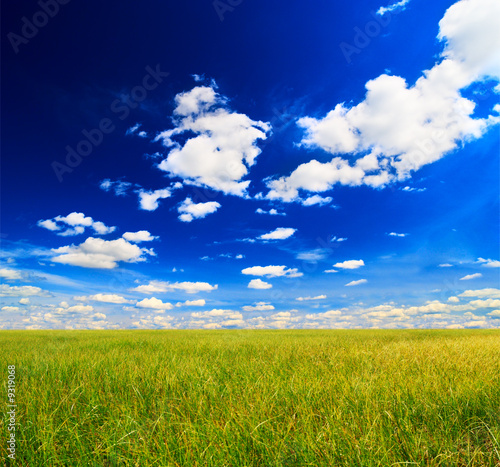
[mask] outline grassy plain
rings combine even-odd
[[[5,408],[7,401],[7,365],[16,365],[17,445],[15,465],[32,466],[367,466],[499,466],[500,462],[500,330],[405,331],[401,330],[354,331],[328,330],[268,331],[174,331],[0,331],[1,390]],[[7,416],[1,418],[1,463],[6,459]]]

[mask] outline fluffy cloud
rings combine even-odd
[[[83,244],[66,246],[51,250],[56,254],[51,260],[58,263],[78,266],[87,268],[106,269],[111,269],[117,267],[119,262],[135,263],[136,262],[145,261],[144,254],[154,255],[154,252],[130,243],[122,238],[116,240],[108,241],[98,238],[88,237]]]
[[[146,308],[156,310],[170,310],[174,308],[174,307],[175,306],[170,303],[165,303],[158,299],[154,297],[146,299],[144,299],[136,303],[136,307],[142,308]]]
[[[344,285],[347,286],[355,286],[360,285],[368,282],[367,281],[366,279],[362,279],[358,280],[352,281]]]
[[[37,225],[41,227],[58,233],[56,235],[65,236],[72,236],[81,234],[85,232],[86,227],[91,227],[97,235],[102,235],[109,234],[116,230],[116,227],[109,227],[99,221],[94,221],[91,217],[85,216],[83,213],[73,212],[64,217],[62,216],[58,216],[52,219],[42,220],[38,221]]]
[[[31,286],[10,286],[3,284],[5,285],[0,285],[0,296],[10,296],[21,297],[38,296],[42,296],[47,295],[47,292],[43,290],[39,287]]]
[[[286,214],[282,212],[278,212],[277,210],[273,208],[268,211],[266,211],[260,208],[258,208],[255,212],[258,214],[265,214],[272,215],[277,216],[275,215],[285,216]]]
[[[403,237],[403,238],[407,236],[409,234],[405,233],[401,233],[392,232],[388,233],[389,236],[396,237]]]
[[[333,198],[329,197],[322,197],[318,195],[313,195],[301,201],[302,206],[311,206],[315,205],[317,206],[321,206],[329,204],[333,201]]]
[[[222,309],[213,309],[209,311],[199,312],[194,312],[190,314],[194,318],[199,318],[203,319],[210,318],[220,318],[234,320],[240,320],[244,317],[241,313],[232,310]]]
[[[348,260],[346,261],[337,263],[332,267],[335,267],[345,269],[356,269],[361,267],[365,265],[364,261],[362,260]]]
[[[6,312],[15,312],[19,311],[19,307],[13,306],[5,306],[1,308],[1,311]]]
[[[295,299],[299,301],[303,301],[320,300],[325,299],[328,297],[325,295],[321,295],[312,297],[311,296],[305,297],[299,297]]]
[[[258,140],[265,140],[270,129],[270,124],[252,120],[248,116],[228,110],[225,106],[227,100],[215,92],[214,87],[198,86],[190,91],[178,94],[175,99],[177,106],[174,112],[174,129],[164,131],[157,136],[156,140],[160,140],[170,151],[167,157],[157,166],[173,177],[180,177],[188,183],[208,187],[229,194],[240,196],[247,196],[246,191],[250,182],[241,180],[245,177],[261,151],[257,146]],[[179,135],[183,138],[187,133],[188,139],[182,142],[175,141]]]
[[[500,266],[500,261],[496,260],[480,258],[478,258],[477,262],[481,264],[484,267],[499,268]]]
[[[300,277],[304,275],[296,269],[287,269],[286,266],[277,266],[272,265],[268,266],[257,266],[246,268],[242,270],[242,274],[249,275],[260,276],[264,276],[268,278],[279,277]]]
[[[142,231],[132,232],[128,232],[124,233],[122,237],[129,242],[137,243],[144,242],[152,241],[158,238],[157,236],[152,236],[149,231],[144,230],[140,230]]]
[[[209,214],[216,212],[221,206],[218,202],[192,203],[194,202],[188,197],[179,205],[178,209],[179,215],[180,213],[179,219],[183,222],[190,222],[196,219],[200,219],[205,217]]]
[[[275,309],[276,308],[272,305],[268,303],[264,302],[259,302],[252,306],[243,306],[242,308],[243,310],[248,312],[257,311],[270,311]]]
[[[473,118],[475,103],[460,94],[473,83],[489,79],[500,81],[500,38],[498,34],[500,11],[500,3],[496,0],[461,0],[450,7],[439,24],[440,28],[438,37],[445,45],[441,60],[431,69],[424,72],[414,85],[410,85],[401,77],[384,74],[368,82],[365,100],[353,106],[340,103],[323,118],[302,117],[297,123],[306,132],[301,145],[311,148],[320,148],[334,155],[349,154],[349,158],[335,157],[329,162],[312,161],[302,164],[289,176],[268,180],[269,193],[265,197],[286,202],[301,201],[300,191],[318,193],[328,191],[336,184],[353,186],[366,185],[373,187],[381,187],[394,180],[408,179],[412,172],[438,160],[467,141],[480,138],[490,127],[500,122],[496,110],[492,108],[492,114],[483,118]]]
[[[272,288],[272,284],[266,282],[261,280],[262,279],[254,279],[249,282],[248,287],[248,288],[255,289],[260,289],[260,290]]]
[[[292,228],[284,228],[280,227],[273,231],[266,234],[261,235],[258,239],[265,240],[281,240],[289,238],[296,232],[296,229]]]
[[[500,289],[492,288],[483,288],[485,289],[473,290],[467,290],[460,294],[459,293],[459,297],[471,297],[486,298],[484,297],[491,298],[500,298]]]
[[[11,269],[6,268],[2,268],[1,270],[0,268],[0,278],[2,278],[6,280],[18,280],[22,279],[22,275],[21,272]]]
[[[23,298],[19,300],[19,303],[23,305],[27,305],[30,304],[30,299],[28,298]]]
[[[103,294],[99,293],[101,294],[97,294],[89,296],[76,296],[72,298],[76,301],[95,301],[99,302],[108,303],[119,304],[132,303],[132,302],[119,295],[115,294]]]
[[[139,203],[140,209],[150,211],[156,210],[159,206],[159,200],[169,198],[171,195],[171,191],[166,188],[153,191],[146,191],[142,189],[138,191],[139,199]]]
[[[200,299],[198,300],[188,300],[184,302],[178,302],[176,305],[176,307],[187,306],[204,306],[206,305],[206,301],[204,299]]]
[[[467,275],[459,279],[460,280],[471,280],[483,277],[481,273],[476,273],[474,274]]]
[[[141,285],[131,290],[147,294],[168,292],[175,290],[180,290],[189,293],[207,292],[218,289],[218,285],[214,285],[204,282],[178,282],[174,283],[159,281],[151,281],[146,285]]]

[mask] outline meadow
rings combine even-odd
[[[136,331],[0,331],[0,347],[2,408],[7,402],[7,365],[16,366],[16,461],[11,465],[34,466],[262,466],[499,466],[500,458],[500,330],[358,330]],[[7,416],[4,412],[1,422],[0,458],[7,463]]]

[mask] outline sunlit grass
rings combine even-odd
[[[122,465],[153,466],[365,466],[413,465],[422,466],[500,466],[500,330],[453,331],[0,331],[0,353],[2,363],[2,396],[6,402],[7,365],[16,365],[18,415],[17,466],[105,466]],[[6,420],[3,416],[1,434],[7,440]],[[2,462],[6,457],[6,442],[1,442]]]

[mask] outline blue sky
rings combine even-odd
[[[267,1],[115,2],[44,0],[2,7],[2,189],[0,329],[202,328],[488,328],[500,326],[499,181],[500,4],[493,0],[435,1],[403,0],[394,4],[377,1],[303,3]]]

